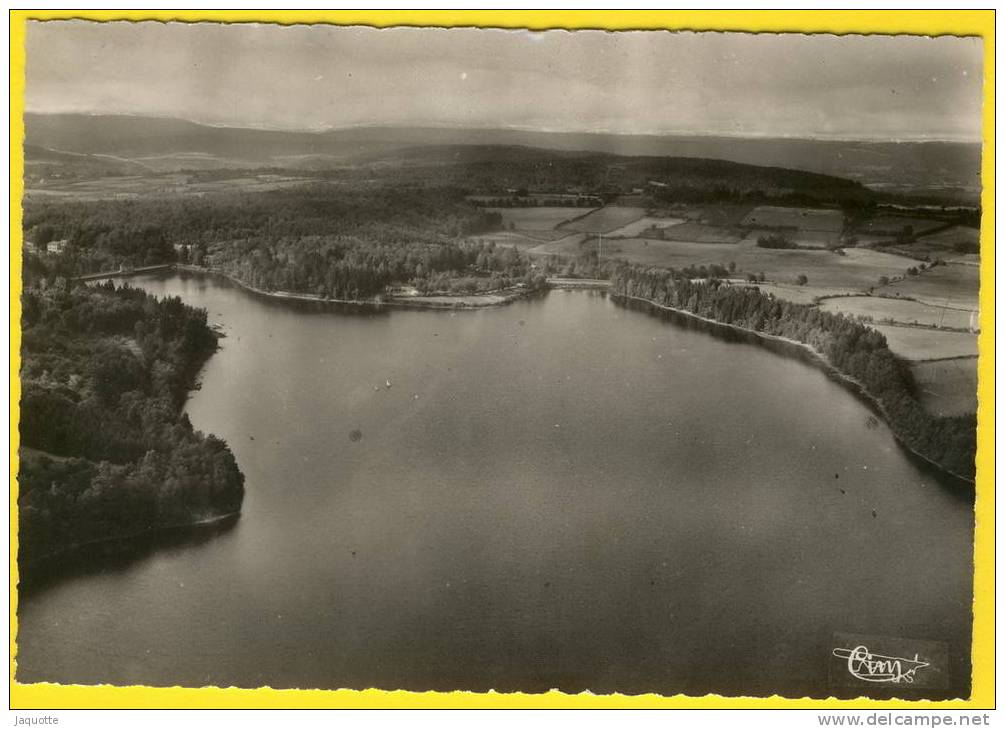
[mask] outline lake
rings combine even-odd
[[[502,690],[751,694],[826,695],[835,632],[934,640],[948,645],[950,690],[925,695],[964,695],[969,691],[973,513],[971,500],[905,453],[864,403],[818,368],[760,346],[624,308],[599,292],[565,291],[484,310],[366,312],[266,300],[209,277],[173,275],[132,279],[130,284],[204,308],[226,334],[186,407],[194,427],[226,438],[247,478],[243,515],[228,528],[169,539],[113,560],[90,558],[23,594],[19,610],[18,680],[117,684]]]

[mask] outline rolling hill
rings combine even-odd
[[[416,155],[415,149],[429,146],[534,148],[556,152],[598,153],[631,157],[675,157],[723,160],[751,165],[780,167],[847,178],[876,189],[920,195],[937,195],[975,202],[979,190],[980,144],[953,142],[883,142],[664,135],[630,135],[436,127],[359,127],[322,131],[296,131],[210,126],[179,119],[116,115],[54,114],[26,113],[26,143],[36,148],[92,155],[114,155],[158,171],[268,166],[295,169],[322,169],[388,157]]]

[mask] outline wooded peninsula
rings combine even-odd
[[[109,284],[89,286],[37,281],[23,292],[21,435],[19,564],[27,566],[89,543],[107,541],[216,520],[240,512],[245,481],[226,442],[195,430],[181,409],[203,363],[217,348],[217,336],[207,323],[206,312],[186,306],[177,298],[156,299],[141,290]]]

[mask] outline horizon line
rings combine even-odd
[[[65,111],[42,111],[25,108],[24,115],[58,116],[126,117],[180,121],[211,128],[259,131],[318,134],[359,129],[444,129],[525,132],[545,134],[586,135],[630,137],[678,137],[838,142],[899,143],[935,143],[982,144],[984,139],[959,135],[910,135],[902,137],[859,136],[844,134],[831,134],[744,132],[681,130],[625,131],[605,129],[564,129],[527,125],[484,125],[445,121],[385,122],[375,121],[338,125],[321,124],[307,127],[283,126],[235,122],[231,123],[203,121],[186,117],[143,112]]]

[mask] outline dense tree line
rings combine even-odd
[[[26,203],[24,221],[26,239],[33,242],[60,239],[68,240],[68,252],[78,257],[81,270],[116,267],[121,262],[134,265],[173,261],[174,246],[201,245],[256,237],[271,239],[317,236],[353,236],[389,241],[417,238],[428,242],[441,242],[499,227],[502,218],[465,203],[462,190],[445,187],[429,189],[382,185],[343,186],[337,183],[320,183],[253,193],[225,192],[202,196],[192,195],[92,201],[32,200]]]
[[[816,205],[822,202],[854,205],[871,203],[876,194],[857,182],[833,176],[790,169],[745,164],[716,159],[685,157],[623,156],[594,153],[562,152],[520,147],[462,146],[414,149],[408,163],[385,167],[384,174],[419,185],[452,185],[485,195],[505,197],[509,190],[538,192],[575,191],[607,199],[635,188],[647,190],[656,200],[674,203],[731,201],[760,202],[774,201],[787,204]],[[342,176],[383,174],[377,166],[350,172],[336,172]]]
[[[331,299],[363,300],[381,295],[391,285],[412,285],[422,293],[487,291],[507,287],[519,282],[534,284],[536,280],[528,259],[513,248],[492,243],[441,242],[393,233],[385,236],[316,236],[297,238],[284,237],[269,239],[257,236],[242,240],[213,244],[203,257],[197,252],[192,261],[225,273],[260,290],[308,293]]]
[[[39,247],[54,239],[66,239],[66,251],[59,255],[27,255],[24,263],[28,274],[37,277],[72,277],[83,273],[177,261],[216,269],[261,290],[307,293],[335,299],[360,299],[378,296],[390,285],[413,285],[423,293],[496,290],[518,282],[535,283],[530,261],[511,248],[467,241],[472,236],[502,228],[502,216],[465,202],[463,190],[446,187],[426,189],[398,186],[368,185],[350,189],[334,184],[316,184],[252,194],[229,193],[203,197],[75,202],[42,202],[29,205],[25,215],[26,238]]]
[[[577,195],[548,195],[547,193],[531,195],[524,189],[509,195],[495,197],[481,196],[471,199],[472,203],[480,207],[526,208],[531,207],[570,207],[570,217],[578,215],[574,208],[591,208],[600,207],[605,204],[605,199],[599,196]]]
[[[216,348],[217,336],[208,326],[205,311],[184,306],[178,298],[157,299],[140,290],[108,284],[90,287],[43,280],[28,284],[23,295],[20,433],[22,449],[19,475],[20,559],[25,564],[85,543],[186,524],[236,512],[243,499],[243,477],[227,445],[218,438],[195,431],[181,408],[202,364]]]
[[[499,205],[524,205],[522,192],[543,197],[559,192],[576,193],[606,202],[637,187],[644,190],[658,202],[725,202],[768,203],[814,206],[824,203],[855,207],[873,205],[877,194],[853,180],[798,170],[737,163],[723,160],[683,157],[624,156],[594,153],[562,152],[524,147],[504,146],[457,145],[425,147],[399,151],[391,159],[381,158],[365,164],[318,170],[254,170],[256,174],[267,173],[315,177],[351,187],[392,184],[431,189],[445,187],[468,190],[469,194],[497,198]],[[214,173],[188,172],[196,178]]]
[[[859,382],[882,406],[893,429],[909,447],[953,473],[972,479],[975,473],[976,433],[976,416],[938,417],[927,412],[916,397],[917,389],[909,368],[891,352],[882,334],[853,319],[814,307],[780,300],[753,287],[725,285],[715,279],[697,280],[672,270],[647,270],[624,266],[613,276],[612,291],[614,295],[635,297],[725,323],[807,344],[820,353],[840,372]]]

